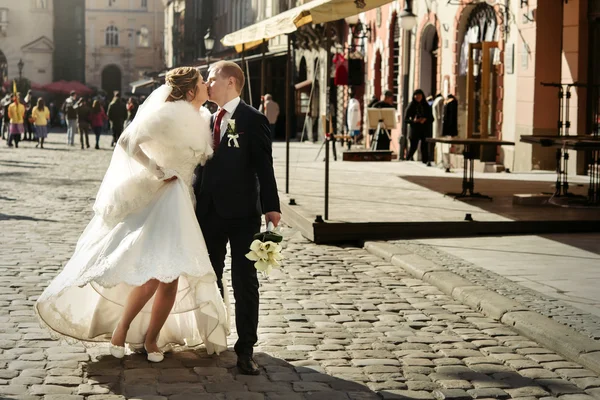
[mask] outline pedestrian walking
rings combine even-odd
[[[127,118],[125,122],[124,128],[125,128],[132,122],[136,115],[139,107],[139,104],[136,98],[132,97],[131,96],[128,100],[126,107],[127,109]]]
[[[78,101],[76,109],[77,113],[77,120],[80,136],[81,149],[84,149],[84,137],[85,139],[85,148],[90,148],[89,139],[89,133],[91,129],[91,118],[92,110],[88,103],[86,99],[82,98]]]
[[[32,116],[33,106],[34,108],[33,101],[34,103],[33,95],[30,89],[24,99],[25,112],[24,125],[24,129],[25,133],[24,136],[24,140],[31,141],[35,140],[34,137],[34,130],[35,132],[34,121]]]
[[[266,116],[269,122],[271,134],[271,141],[273,142],[275,138],[276,130],[276,125],[277,121],[280,111],[279,105],[272,98],[272,94],[266,94],[264,97],[264,102],[260,104],[259,111],[261,112]]]
[[[127,110],[126,106],[120,96],[120,92],[116,91],[113,99],[109,105],[107,113],[110,122],[113,135],[112,147],[116,144],[123,130],[125,120],[127,119]]]
[[[77,128],[77,119],[76,102],[77,96],[75,92],[71,90],[70,96],[63,105],[62,109],[67,128],[67,145],[74,146],[74,139],[75,131]]]
[[[2,108],[2,137],[3,141],[8,139],[9,132],[10,118],[8,112],[8,108],[14,100],[14,98],[11,94],[7,94],[3,99],[1,104]]]
[[[102,133],[104,125],[108,118],[101,104],[100,100],[94,100],[92,107],[92,111],[90,116],[91,126],[96,138],[96,142],[95,149],[98,150],[100,137]]]
[[[32,111],[32,115],[35,127],[35,130],[38,143],[36,145],[36,149],[39,145],[39,147],[44,148],[44,141],[48,135],[48,126],[50,119],[50,111],[48,107],[46,107],[43,98],[39,98],[36,105]]]
[[[431,133],[433,118],[431,108],[425,98],[425,93],[420,89],[416,89],[413,94],[412,100],[405,112],[405,120],[410,126],[410,147],[407,159],[412,162],[414,154],[420,146],[421,152],[421,161],[429,166],[429,161],[428,146],[426,142],[426,137],[431,137]]]
[[[19,148],[18,147],[19,142],[24,131],[24,127],[23,123],[25,116],[25,106],[21,103],[20,98],[20,93],[17,93],[14,98],[14,102],[9,105],[8,110],[9,118],[10,120],[8,141],[7,146],[9,147],[13,147],[13,140],[15,148]]]
[[[348,104],[347,113],[347,123],[349,134],[354,142],[354,143],[358,143],[360,138],[361,118],[360,102],[356,97],[355,93],[351,91],[350,99]]]

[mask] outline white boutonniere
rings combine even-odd
[[[235,119],[231,119],[228,121],[227,128],[227,132],[226,130],[228,141],[228,147],[232,147],[239,148],[239,143],[238,141],[239,135],[236,131]]]

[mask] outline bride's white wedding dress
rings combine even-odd
[[[176,174],[178,179],[168,182],[157,178],[130,156],[135,150],[117,146],[94,205],[95,215],[81,236],[71,259],[38,299],[35,308],[40,320],[55,333],[84,341],[109,341],[123,311],[124,305],[131,290],[153,278],[167,283],[179,278],[176,301],[158,339],[158,346],[164,350],[177,346],[194,347],[204,343],[209,354],[227,349],[226,337],[229,331],[228,310],[219,292],[202,233],[195,216],[191,185],[195,166],[206,161],[212,154],[208,111],[199,113],[189,103],[182,101],[158,104],[154,101],[155,107],[136,117],[132,127],[124,132],[122,139],[140,148],[168,174]],[[154,296],[133,321],[127,335],[126,342],[135,347],[142,346],[150,319]]]

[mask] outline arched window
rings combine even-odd
[[[119,46],[119,35],[118,28],[113,25],[111,25],[106,28],[105,35],[105,45],[111,47],[115,47]]]
[[[139,38],[139,47],[149,47],[150,43],[150,37],[149,30],[146,26],[142,26],[140,29]]]

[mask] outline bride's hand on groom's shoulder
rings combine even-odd
[[[177,179],[177,176],[173,176],[167,179],[164,179],[164,182],[169,182],[173,181]]]

